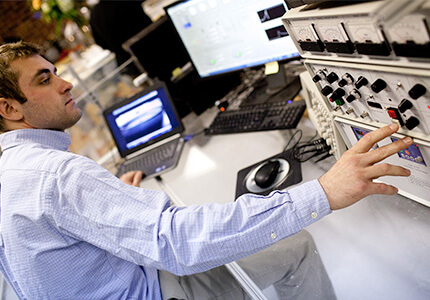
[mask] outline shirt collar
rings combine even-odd
[[[71,140],[69,134],[61,131],[50,130],[44,129],[20,129],[7,132],[0,135],[0,144],[3,151],[13,147],[25,144],[30,144],[32,143],[41,144],[45,146],[59,150],[66,151],[71,144]]]

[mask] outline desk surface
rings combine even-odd
[[[393,196],[371,196],[348,208],[334,212],[306,229],[313,235],[332,281],[339,300],[348,299],[430,299],[430,208],[398,195]],[[177,168],[163,175],[163,188],[171,197],[182,205],[201,204],[207,202],[227,203],[234,200],[237,172],[242,169],[282,151],[291,135],[290,131],[269,131],[264,132],[211,136],[198,135],[186,144]],[[316,164],[309,162],[302,164],[303,182],[320,177],[336,161],[332,158],[324,162]],[[310,137],[314,132],[309,122],[303,121],[298,125]],[[142,187],[162,189],[154,180],[142,181]]]

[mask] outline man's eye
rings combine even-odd
[[[43,84],[44,85],[49,83],[50,79],[49,77],[47,78],[42,81],[41,80],[41,84]]]

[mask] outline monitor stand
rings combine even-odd
[[[241,103],[240,107],[245,107],[247,106],[265,103],[278,102],[284,100],[288,101],[293,99],[299,92],[301,88],[299,77],[294,75],[286,70],[285,66],[281,64],[280,68],[278,73],[270,75],[268,75],[262,80],[255,85],[252,93]]]
[[[274,95],[279,92],[288,85],[288,79],[286,74],[285,67],[281,64],[278,72],[277,73],[266,76],[267,86],[265,92],[269,95]]]

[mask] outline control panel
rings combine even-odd
[[[352,2],[325,1],[297,7],[290,10],[283,16],[283,22],[305,61],[307,71],[300,76],[308,111],[308,115],[320,134],[331,148],[331,153],[338,159],[347,148],[353,146],[360,138],[369,132],[392,123],[398,124],[400,128],[396,134],[376,144],[375,149],[402,137],[411,136],[415,142],[409,148],[387,158],[386,162],[402,166],[411,170],[411,176],[406,177],[387,176],[377,179],[382,182],[394,185],[399,188],[399,193],[416,201],[430,206],[430,115],[430,0],[384,0],[382,1]]]
[[[343,116],[361,122],[377,126],[395,123],[399,124],[401,132],[410,136],[425,139],[430,138],[430,70],[412,70],[408,68],[374,65],[366,65],[354,63],[313,60],[307,60],[305,64],[313,81],[318,88],[325,101],[330,107],[334,115]]]

